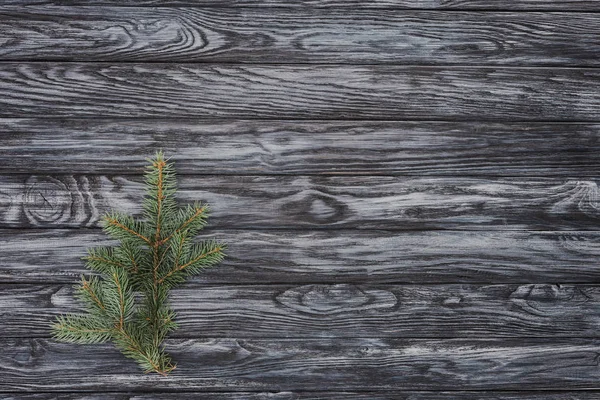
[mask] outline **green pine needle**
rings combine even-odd
[[[92,248],[84,258],[87,268],[95,272],[98,276],[84,277],[76,292],[77,298],[84,304],[87,314],[71,314],[59,316],[51,327],[55,339],[64,342],[84,344],[100,343],[111,341],[127,357],[135,360],[144,371],[167,375],[176,367],[164,349],[163,342],[167,335],[176,329],[175,315],[168,302],[170,289],[203,270],[220,262],[224,256],[225,245],[212,241],[198,243],[191,240],[205,227],[209,212],[208,205],[199,202],[179,208],[174,196],[177,190],[174,166],[166,160],[162,152],[158,152],[151,160],[145,175],[146,195],[143,201],[143,218],[139,219],[114,211],[107,214],[101,219],[104,232],[112,238],[120,241],[119,246]]]
[[[76,315],[71,314],[63,316],[59,316],[56,321],[52,326],[53,334],[56,339],[65,342],[69,342],[83,344],[102,343],[111,339],[112,335],[112,327],[108,326],[105,319],[96,316],[82,315]]]

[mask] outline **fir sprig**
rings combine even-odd
[[[224,256],[225,245],[214,241],[196,243],[191,241],[206,224],[209,211],[207,204],[197,203],[179,208],[175,198],[176,188],[176,178],[173,164],[164,159],[162,152],[158,152],[153,159],[149,159],[150,164],[145,175],[146,195],[143,202],[143,219],[112,211],[102,218],[102,226],[105,233],[120,242],[120,246],[92,248],[84,259],[88,269],[96,272],[97,276],[83,278],[77,289],[77,296],[85,306],[86,314],[71,314],[58,317],[52,328],[53,336],[59,341],[84,344],[100,343],[111,341],[121,350],[124,355],[135,360],[145,372],[156,372],[165,376],[174,369],[175,365],[164,351],[163,341],[169,333],[176,329],[175,314],[168,302],[170,290],[190,277],[220,262]]]

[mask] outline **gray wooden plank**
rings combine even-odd
[[[357,0],[298,0],[293,2],[284,0],[3,0],[3,4],[10,5],[55,5],[78,6],[100,5],[125,6],[184,6],[228,8],[233,7],[251,8],[258,7],[299,8],[344,8],[355,9],[359,8],[412,9],[472,10],[499,10],[544,11],[549,10],[572,11],[600,11],[600,5],[594,0],[505,0],[501,1],[479,0],[373,0],[368,2]]]
[[[118,393],[114,392],[109,394],[71,393],[45,393],[27,394],[22,392],[14,394],[0,394],[4,400],[180,400],[195,400],[200,398],[204,400],[323,400],[451,400],[459,399],[464,400],[595,400],[600,396],[600,392],[594,391],[567,391],[559,392],[545,391],[541,392],[523,391],[495,391],[448,391],[442,392],[420,391],[395,391],[365,392],[292,392],[288,391],[252,392],[223,392],[169,393],[165,392],[151,393]]]
[[[416,283],[425,284],[458,282],[465,283],[513,283],[536,282],[587,283],[600,282],[600,269],[597,261],[600,256],[600,232],[458,231],[410,231],[406,232],[339,230],[331,231],[243,231],[214,229],[203,234],[201,238],[216,238],[229,244],[227,257],[218,267],[206,270],[191,281],[206,284],[252,284],[273,283],[296,284],[327,283]],[[80,258],[86,254],[86,248],[116,244],[97,230],[67,230],[63,229],[21,230],[0,230],[0,246],[2,253],[0,260],[0,282],[75,283],[82,273],[87,273]]]
[[[137,119],[32,119],[0,119],[0,151],[11,159],[10,163],[0,163],[0,173],[10,174],[15,173],[91,173],[116,174],[139,173],[147,163],[146,158],[158,148],[162,148],[176,163],[179,174],[345,174],[439,176],[475,175],[496,176],[557,176],[596,177],[600,172],[600,125],[587,123],[496,123],[361,121],[186,120],[170,119],[151,120]]]
[[[400,230],[415,229],[462,229],[485,230],[491,229],[582,230],[597,230],[599,221],[598,188],[594,180],[542,178],[530,179],[512,178],[413,178],[387,176],[214,176],[189,175],[179,177],[179,198],[183,204],[198,200],[207,201],[212,207],[211,226],[221,229],[292,228],[347,228]],[[144,190],[141,176],[83,175],[0,175],[0,227],[95,227],[103,213],[112,209],[133,214],[140,213]]]
[[[0,48],[0,60],[110,61],[221,62],[265,63],[355,63],[541,65],[600,66],[600,15],[587,13],[498,13],[419,11],[391,13],[387,10],[354,10],[276,9],[266,12],[262,9],[246,9],[87,7],[84,12],[74,7],[1,7],[0,12],[0,32],[8,37]]]
[[[523,284],[503,285],[383,285],[361,284],[259,285],[226,285],[217,286],[187,284],[171,291],[171,302],[180,328],[170,336],[176,338],[234,337],[239,338],[286,338],[303,337],[323,338],[346,337],[411,338],[479,338],[543,337],[553,339],[559,337],[597,337],[600,323],[600,285]],[[2,311],[1,337],[50,337],[49,327],[55,316],[70,312],[82,312],[81,303],[74,299],[73,285],[24,285],[0,284],[0,307]]]
[[[178,362],[178,369],[168,378],[141,374],[134,363],[127,361],[110,345],[81,346],[55,343],[44,339],[1,339],[0,371],[3,377],[0,383],[1,390],[54,391],[85,391],[174,389],[192,391],[250,390],[254,391],[323,390],[324,386],[330,390],[472,390],[599,389],[597,375],[600,341],[588,339],[500,339],[466,339],[420,340],[366,338],[330,339],[265,339],[249,340],[230,338],[167,341],[167,349]]]
[[[440,67],[374,65],[358,66],[304,65],[265,65],[161,64],[45,63],[9,63],[0,63],[0,117],[36,116],[71,117],[207,117],[272,118],[351,119],[507,120],[597,121],[600,117],[600,69],[550,68]]]

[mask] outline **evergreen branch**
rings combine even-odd
[[[84,259],[88,268],[99,273],[100,276],[84,277],[76,293],[86,307],[87,315],[60,315],[51,327],[53,335],[59,341],[75,343],[97,343],[111,340],[125,356],[136,361],[145,372],[156,372],[162,375],[170,373],[175,367],[162,344],[169,333],[176,329],[175,314],[168,304],[170,289],[186,277],[218,262],[223,258],[224,245],[209,242],[197,244],[190,242],[194,235],[205,226],[209,207],[198,202],[178,209],[173,196],[177,190],[173,165],[164,159],[160,151],[151,162],[145,177],[146,189],[143,204],[143,218],[138,220],[131,216],[114,212],[105,215],[102,220],[105,233],[121,242],[119,246],[90,249]]]
[[[155,239],[155,246],[159,246],[159,242],[161,226],[161,218],[162,206],[164,198],[163,177],[163,169],[166,165],[165,161],[161,159],[154,161],[153,165],[157,170],[158,178],[156,186],[157,190],[157,196],[156,194],[157,204],[156,226]]]
[[[205,212],[209,208],[206,206],[198,206],[193,206],[194,211],[192,216],[189,217],[177,228],[168,236],[159,243],[163,244],[169,241],[173,236],[178,234],[182,232],[194,222],[201,218]]]
[[[142,240],[147,243],[151,243],[151,240],[135,230],[127,226],[123,223],[119,221],[117,217],[113,215],[108,215],[104,217],[105,227],[109,232],[116,233],[120,230],[124,235],[125,240],[130,234]],[[117,230],[110,230],[111,227]],[[119,239],[122,237],[118,237]]]
[[[106,309],[104,304],[102,303],[98,297],[98,296],[90,285],[90,284],[91,283],[84,278],[81,280],[83,281],[82,286],[83,290],[88,293],[93,302],[102,310]]]
[[[176,250],[174,262],[175,268],[178,268],[180,259],[182,255],[183,249],[185,242],[185,236],[181,236],[178,242],[178,245]]]
[[[122,329],[124,324],[125,312],[125,301],[123,288],[121,287],[121,283],[117,274],[113,272],[113,278],[115,282],[119,297],[119,326],[118,324],[119,329]]]
[[[118,329],[117,333],[120,337],[126,339],[123,341],[118,339],[114,341],[126,354],[130,358],[135,359],[146,372],[154,371],[164,376],[165,376],[175,368],[175,366],[170,364],[170,359],[160,351],[156,352],[154,358],[150,355],[148,350],[145,350],[143,345],[123,328]]]
[[[133,268],[133,272],[134,274],[138,272],[139,269],[135,260],[132,256],[131,259],[130,259],[132,263]]]
[[[84,344],[101,343],[108,341],[112,335],[112,329],[103,325],[103,321],[86,315],[72,315],[58,316],[56,322],[51,326],[53,337],[58,340],[65,342]]]
[[[100,272],[105,272],[109,271],[114,267],[118,267],[124,269],[128,269],[127,265],[123,264],[114,253],[113,249],[105,247],[102,247],[94,249],[88,249],[88,255],[82,258],[88,262],[88,267],[93,270]]]
[[[131,289],[126,271],[122,269],[113,268],[107,275],[103,282],[103,288],[106,319],[117,329],[122,328],[127,320],[131,319],[132,315],[134,314],[135,298],[134,292]]]
[[[147,186],[146,191],[147,196],[143,204],[144,211],[147,221],[147,226],[153,230],[154,240],[155,243],[160,241],[163,230],[163,225],[168,224],[174,216],[176,212],[176,203],[173,198],[176,188],[176,184],[175,175],[172,163],[167,163],[163,156],[162,152],[158,152],[153,160],[149,160],[151,164],[147,173],[145,181]]]
[[[189,261],[182,265],[177,265],[170,271],[166,275],[159,279],[158,283],[163,283],[167,279],[178,272],[182,271],[189,267],[194,265],[201,261],[206,259],[212,255],[217,255],[217,259],[213,261],[216,263],[222,259],[221,252],[224,246],[222,245],[217,245],[217,247],[213,249],[206,251]],[[208,262],[206,266],[212,263]]]
[[[155,198],[156,202],[155,209],[155,233],[153,245],[153,279],[152,294],[154,303],[158,303],[158,270],[166,252],[165,250],[159,260],[159,249],[161,245],[160,234],[161,236],[161,229],[163,205],[165,198],[163,183],[164,179],[163,174],[163,170],[166,166],[166,163],[160,153],[152,164],[155,169],[156,175],[156,181],[154,182],[156,193]],[[154,327],[153,332],[153,342],[155,343],[159,342],[158,321],[158,312],[154,306],[150,316],[150,325]]]
[[[176,232],[178,233],[182,231],[201,215],[202,215],[207,208],[208,207],[205,206],[201,207],[195,207],[195,211],[194,214],[183,223],[182,226],[175,231]]]
[[[77,289],[76,294],[79,299],[86,305],[90,315],[103,316],[106,310],[106,307],[103,300],[104,296],[102,285],[98,277],[93,276],[86,280],[86,278],[82,276],[81,284]]]
[[[139,268],[134,256],[130,254],[127,254],[127,256],[132,266],[132,270],[133,274],[135,274],[139,272]]]

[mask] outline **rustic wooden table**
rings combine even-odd
[[[516,0],[138,0],[4,0],[0,9],[0,385],[0,399],[218,399],[591,400],[600,398],[600,207],[597,180],[600,169],[600,1]],[[181,202],[202,199],[212,204],[213,215],[204,236],[229,242],[228,260],[174,292],[172,300],[181,325],[167,345],[179,367],[169,378],[143,374],[110,345],[82,346],[55,343],[49,336],[48,325],[54,316],[79,308],[71,289],[83,271],[85,248],[109,243],[98,227],[99,216],[110,209],[139,213],[145,159],[161,147],[177,163]]]

